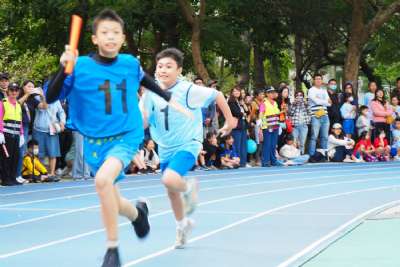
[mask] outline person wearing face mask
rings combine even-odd
[[[344,103],[343,103],[341,108],[340,109],[341,114],[343,118],[343,128],[344,132],[348,138],[352,138],[354,134],[355,128],[356,106],[352,104],[353,100],[354,100],[353,96],[349,93],[344,93],[344,98],[343,96]]]
[[[27,153],[24,157],[23,162],[23,168],[22,172],[23,178],[32,182],[36,183],[40,181],[41,182],[50,182],[50,181],[47,174],[48,174],[47,170],[43,164],[40,161],[38,157],[39,151],[39,145],[37,141],[33,139],[28,142],[28,149]]]
[[[328,114],[330,122],[331,127],[336,123],[341,123],[340,109],[339,96],[337,92],[338,91],[337,86],[337,81],[334,79],[330,79],[328,83],[328,87],[327,89],[329,97],[332,103],[327,109],[328,109]]]
[[[311,113],[308,107],[308,105],[304,98],[304,92],[299,91],[295,93],[295,100],[290,107],[288,114],[293,126],[293,131],[292,135],[293,135],[295,142],[299,147],[301,154],[305,154],[305,144],[308,132],[308,126],[311,122]]]

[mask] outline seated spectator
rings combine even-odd
[[[301,153],[300,149],[298,149],[296,142],[295,144],[295,139],[293,135],[292,134],[288,134],[285,139],[285,143],[280,150],[279,155],[283,158],[283,162],[281,162],[285,165],[302,165],[306,163],[309,159],[309,155],[301,155]]]
[[[135,156],[131,162],[127,167],[125,170],[125,173],[128,174],[136,174],[134,173],[141,174],[147,174],[148,172],[148,170],[143,158],[141,157],[140,152],[139,153],[135,155]]]
[[[361,106],[360,109],[360,113],[356,123],[356,126],[358,130],[358,136],[360,136],[362,132],[366,131],[369,132],[371,128],[371,121],[369,115],[369,108],[366,106]]]
[[[158,156],[155,150],[155,145],[153,140],[149,139],[144,142],[144,146],[142,150],[140,152],[140,156],[144,162],[147,170],[149,172],[155,172],[159,169],[160,161]]]
[[[203,148],[205,152],[204,157],[206,166],[210,168],[211,169],[216,169],[220,167],[221,165],[220,151],[216,134],[214,133],[207,133],[206,138],[204,142]]]
[[[361,157],[364,161],[369,162],[376,162],[377,160],[375,156],[375,149],[371,142],[371,137],[370,132],[365,131],[361,133],[359,140],[355,146],[355,147],[353,151],[353,155],[359,158]]]
[[[22,175],[24,179],[34,183],[41,182],[49,182],[54,181],[49,179],[47,170],[43,164],[40,161],[38,157],[39,151],[39,143],[35,140],[30,140],[28,143],[28,147],[27,154],[24,156],[23,161]]]
[[[391,149],[388,142],[385,132],[382,128],[379,132],[379,135],[375,138],[374,143],[375,151],[378,161],[388,161],[390,156],[390,151]]]
[[[221,166],[227,168],[233,169],[234,168],[239,168],[240,164],[240,159],[236,150],[236,149],[233,144],[234,144],[234,138],[231,136],[233,135],[229,135],[225,137],[222,152],[220,155],[221,159]]]
[[[400,160],[400,118],[397,118],[395,122],[394,127],[392,130],[392,139],[391,156],[396,160]]]
[[[354,140],[351,139],[345,136],[342,130],[342,126],[338,123],[336,123],[332,126],[331,133],[328,138],[328,157],[330,161],[337,162],[359,162],[358,158],[353,154],[353,148],[355,144]]]

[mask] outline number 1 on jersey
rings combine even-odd
[[[160,110],[160,111],[164,113],[164,114],[165,130],[168,131],[169,131],[168,115],[169,113],[169,106],[167,105],[166,107]]]

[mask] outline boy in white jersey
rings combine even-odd
[[[142,106],[145,124],[149,125],[152,138],[159,145],[160,166],[163,173],[162,181],[166,187],[177,224],[177,235],[175,247],[180,249],[185,245],[188,236],[193,226],[193,221],[186,217],[194,210],[197,198],[197,183],[195,179],[187,181],[182,178],[193,166],[202,148],[203,133],[201,108],[209,106],[215,100],[226,120],[225,126],[219,131],[224,135],[228,134],[236,124],[228,105],[222,93],[210,88],[199,86],[192,83],[178,79],[182,71],[183,59],[182,52],[174,48],[162,50],[157,56],[156,76],[162,89],[170,93],[182,105],[186,107],[192,112],[194,119],[183,116],[168,107],[167,102],[148,90],[143,98]]]

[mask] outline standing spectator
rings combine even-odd
[[[391,96],[391,97],[393,96],[397,96],[398,99],[400,99],[400,78],[399,76],[396,80],[396,88],[392,91]]]
[[[67,154],[70,150],[74,142],[73,143],[74,139],[73,133],[70,129],[66,128],[59,134],[60,153],[60,157],[57,158],[56,165],[56,175],[59,176],[63,176],[67,174],[68,174],[68,168],[66,160],[66,156]],[[65,114],[67,118],[68,116],[68,105],[67,101],[63,100],[64,101],[60,101],[61,104]],[[75,142],[75,145],[79,145],[83,146],[83,141],[81,142]],[[82,150],[83,152],[83,148],[76,148],[75,153]],[[81,178],[85,176],[82,171],[80,174]],[[82,169],[82,166],[79,168]],[[72,178],[76,178],[78,177],[74,177]],[[88,173],[88,171],[85,172]]]
[[[353,84],[351,82],[347,82],[346,84],[345,82],[344,88],[341,99],[342,104],[343,103],[345,94],[347,93],[353,95],[353,97],[353,101],[350,103],[353,105],[358,109],[358,98],[356,97],[354,97],[355,96],[357,95],[355,91],[354,90]]]
[[[244,101],[241,97],[241,93],[240,88],[234,87],[231,91],[230,96],[228,100],[228,104],[232,113],[233,117],[234,117],[238,120],[237,127],[232,130],[232,135],[234,140],[235,148],[237,149],[240,160],[240,167],[246,167],[247,159],[247,123],[246,119],[248,111],[247,107],[244,102]]]
[[[287,134],[291,134],[289,133],[287,128],[286,121],[288,116],[288,112],[291,104],[289,96],[289,88],[286,86],[279,91],[279,93],[277,101],[279,108],[281,112],[280,116],[281,128],[281,133],[278,138],[278,151],[285,143],[285,139]]]
[[[238,152],[235,148],[234,141],[234,137],[233,139],[232,135],[227,135],[224,139],[224,143],[221,155],[220,154],[221,162],[221,166],[227,168],[233,169],[234,168],[238,168],[240,165],[240,158],[238,154]]]
[[[328,89],[327,89],[329,97],[331,101],[331,106],[328,107],[328,115],[330,123],[331,126],[336,123],[342,123],[341,119],[340,110],[340,105],[339,96],[337,92],[337,81],[334,79],[330,79],[328,83]]]
[[[215,102],[209,105],[212,106],[214,115],[212,116],[211,127],[210,131],[216,132],[219,128],[219,116],[217,106]],[[211,80],[209,84],[209,87],[214,89],[219,90],[218,87],[218,82],[215,80]]]
[[[76,131],[72,131],[73,141],[71,145],[72,146],[73,144],[74,150],[74,156],[72,168],[72,178],[75,180],[86,179],[90,178],[90,169],[86,162],[85,163],[84,154],[84,149],[83,145],[84,143],[84,139],[83,135]],[[64,170],[62,170],[62,174],[65,174],[68,170],[67,163]],[[66,159],[66,155],[65,154],[64,159]]]
[[[391,99],[391,103],[393,112],[392,116],[394,121],[397,117],[400,117],[400,111],[399,98],[398,100],[397,96],[392,96]]]
[[[349,93],[344,93],[343,101],[344,101],[341,108],[340,109],[341,115],[343,119],[343,128],[344,132],[348,138],[352,138],[353,134],[354,136],[355,126],[356,110],[356,106],[352,104],[353,100],[353,96]]]
[[[19,149],[24,143],[24,139],[22,123],[22,110],[20,105],[17,100],[20,88],[17,83],[10,83],[7,92],[8,96],[4,98],[0,104],[0,142],[1,148],[0,159],[1,169],[0,177],[2,180],[2,185],[7,186],[18,185],[26,181],[24,180],[20,182],[16,180],[17,176],[17,170],[19,155]]]
[[[36,114],[34,124],[33,134],[33,138],[38,141],[39,145],[39,157],[42,161],[45,157],[49,157],[49,179],[54,180],[58,180],[55,174],[56,162],[56,158],[60,156],[59,133],[63,131],[66,119],[65,113],[61,105],[60,100],[48,105],[47,109],[36,109]]]
[[[3,100],[7,95],[7,91],[9,84],[9,77],[8,73],[1,73],[0,76],[0,100]]]
[[[22,172],[23,158],[26,152],[27,148],[27,144],[29,137],[30,127],[32,123],[32,118],[34,117],[34,113],[36,108],[48,108],[44,98],[42,91],[34,87],[34,82],[30,80],[27,80],[23,82],[18,101],[21,106],[22,110],[22,123],[24,135],[25,144],[20,148],[20,153],[18,165],[17,170],[17,179],[21,179]]]
[[[204,156],[205,158],[206,167],[210,168],[211,169],[216,169],[220,167],[221,165],[220,151],[216,134],[214,133],[208,133],[205,140],[203,147],[205,152],[206,152]]]
[[[376,90],[377,90],[378,86],[376,81],[370,81],[368,84],[368,88],[369,92],[367,92],[364,96],[364,98],[363,105],[368,106],[366,107],[370,108],[371,101],[374,99]]]
[[[367,131],[368,133],[371,129],[371,122],[369,118],[369,109],[368,107],[363,105],[363,106],[360,107],[360,114],[357,120],[356,125],[358,132],[358,136],[360,136],[362,132]]]
[[[255,91],[254,99],[251,104],[251,109],[250,116],[251,122],[254,126],[254,139],[257,145],[257,150],[255,154],[255,164],[259,166],[261,166],[261,155],[262,147],[260,137],[262,136],[261,121],[259,120],[260,116],[260,105],[263,104],[265,98],[264,91],[260,89],[259,89]]]
[[[278,164],[276,156],[276,151],[278,139],[279,125],[279,117],[280,111],[277,103],[275,100],[277,99],[278,95],[276,91],[272,86],[266,91],[267,97],[264,102],[260,107],[261,127],[263,131],[263,137],[262,160],[262,167],[277,166]]]
[[[320,135],[320,145],[323,150],[327,150],[327,144],[330,124],[329,119],[327,112],[327,108],[331,106],[331,102],[332,103],[326,90],[322,88],[322,75],[316,74],[314,77],[314,86],[309,89],[308,98],[309,96],[309,105],[312,113],[311,124],[311,139],[309,145],[309,153],[312,158],[316,152],[316,148],[319,135]]]
[[[379,136],[379,130],[383,129],[385,131],[386,135],[389,139],[390,141],[390,125],[392,122],[392,115],[393,111],[391,106],[385,99],[385,95],[383,89],[380,88],[376,90],[375,97],[371,103],[371,108],[373,117],[372,118],[374,125],[374,130],[373,139],[375,139],[375,137]],[[387,122],[388,117],[390,117],[390,122],[388,125],[388,120]]]
[[[289,112],[289,116],[293,125],[293,136],[295,140],[295,143],[299,145],[299,147],[301,154],[305,154],[305,145],[308,132],[308,126],[311,121],[311,116],[310,111],[306,102],[304,98],[304,93],[301,91],[297,91],[295,94],[295,101],[291,106]]]
[[[332,126],[332,132],[328,139],[328,157],[331,161],[336,162],[360,162],[353,154],[353,148],[355,144],[354,140],[347,138],[344,134],[342,130],[342,126],[338,123],[337,123]]]

